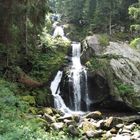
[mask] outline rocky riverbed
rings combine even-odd
[[[70,115],[65,115],[61,112],[55,109],[51,108],[43,108],[37,113],[36,117],[44,123],[44,126],[46,131],[51,133],[56,132],[62,132],[63,135],[67,135],[73,138],[73,139],[84,140],[92,139],[111,140],[139,140],[140,138],[140,115],[138,114],[132,114],[134,115],[126,114],[122,113],[114,115],[111,116],[106,114],[99,111],[96,111],[87,113],[83,113],[83,115],[74,114]]]

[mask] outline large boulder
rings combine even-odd
[[[82,58],[82,62],[88,67],[88,80],[89,92],[89,96],[92,102],[90,106],[94,109],[95,106],[100,106],[106,108],[120,110],[133,110],[139,112],[140,110],[140,53],[136,50],[132,49],[127,43],[119,42],[109,42],[109,45],[104,47],[100,45],[99,36],[93,35],[95,36],[90,36],[85,39],[82,44],[83,50],[81,58]]]

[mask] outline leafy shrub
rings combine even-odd
[[[134,48],[140,48],[140,38],[135,38],[135,39],[131,41],[130,46]]]
[[[104,46],[108,46],[109,44],[109,37],[107,35],[103,34],[99,36],[99,41],[100,45],[104,47]]]
[[[116,85],[120,95],[125,95],[130,94],[134,92],[134,90],[132,86],[127,84],[115,81],[115,85]]]

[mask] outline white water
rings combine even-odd
[[[81,110],[81,93],[80,78],[81,74],[80,74],[82,70],[82,66],[80,61],[81,47],[80,43],[73,43],[72,46],[72,69],[70,70],[70,74],[73,80],[73,84],[74,100],[74,110],[77,111]]]
[[[53,26],[54,30],[53,36],[54,38],[59,36],[63,38],[61,39],[68,41],[68,39],[65,35],[64,30],[62,26],[54,25],[53,24],[54,28]]]
[[[54,97],[54,104],[55,108],[60,110],[65,113],[71,114],[71,112],[69,108],[67,107],[66,106],[61,96],[60,95],[60,90],[59,85],[61,81],[63,73],[61,72],[63,71],[58,71],[57,74],[54,79],[51,83],[50,89],[51,89],[52,94]]]
[[[64,31],[62,27],[60,26],[56,26],[53,34],[53,37],[55,37],[59,36],[64,37],[65,35],[64,36]]]
[[[74,105],[73,111],[68,108],[65,104],[65,103],[60,95],[60,87],[59,87],[62,77],[63,73],[62,71],[58,71],[54,79],[51,84],[50,89],[51,87],[52,94],[54,97],[54,102],[55,108],[56,108],[60,110],[66,114],[81,114],[81,97],[81,82],[84,82],[84,87],[85,93],[83,101],[84,100],[86,104],[87,112],[89,109],[90,102],[89,100],[88,93],[87,76],[87,72],[85,68],[81,65],[80,57],[81,53],[81,44],[79,43],[74,42],[73,44],[72,42],[72,67],[71,65],[69,72],[70,70],[70,74],[69,76],[72,80],[73,91],[74,99],[72,101],[73,107]],[[83,81],[81,81],[81,77],[82,73],[84,74],[85,80]]]
[[[88,112],[89,110],[90,104],[91,102],[89,98],[88,91],[87,77],[87,73],[86,69],[84,69],[85,81],[85,99],[87,110]]]

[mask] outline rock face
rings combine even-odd
[[[89,96],[92,102],[91,105],[91,109],[97,106],[121,110],[134,110],[139,112],[140,110],[140,53],[133,49],[129,47],[129,45],[125,43],[119,42],[110,42],[110,45],[109,45],[105,47],[101,47],[99,40],[99,36],[93,35],[95,36],[90,36],[86,38],[83,42],[82,62],[89,68],[88,74]]]

